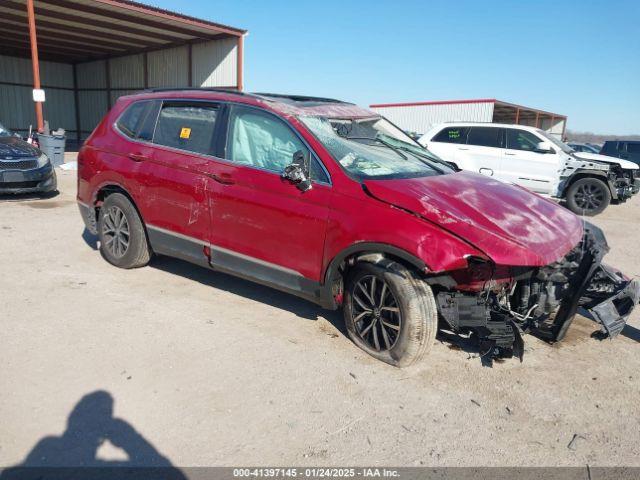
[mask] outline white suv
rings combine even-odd
[[[520,125],[457,122],[437,125],[420,138],[419,142],[444,160],[455,163],[461,169],[479,172],[502,181],[520,185],[538,193],[566,201],[567,207],[576,214],[593,215],[600,213],[611,203],[621,203],[640,191],[640,172],[637,164],[611,157],[577,152],[553,136],[537,128]]]

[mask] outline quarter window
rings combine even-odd
[[[489,127],[472,127],[468,135],[467,144],[471,145],[500,148],[501,144],[501,133],[502,129]]]
[[[215,105],[180,104],[169,103],[162,106],[153,138],[153,143],[201,154],[213,155],[215,130],[215,124],[219,108]]]
[[[286,167],[292,163],[294,153],[301,150],[308,156],[310,151],[288,125],[273,116],[251,108],[234,107],[230,116],[226,153],[227,159],[237,163],[272,171],[278,173],[282,173]],[[327,183],[329,180],[317,161],[311,155],[311,179]]]
[[[507,148],[516,150],[535,151],[542,140],[533,134],[525,130],[507,129]],[[576,146],[578,151],[584,151],[583,146]]]
[[[117,122],[118,129],[124,134],[130,138],[137,138],[137,134],[143,123],[146,117],[147,107],[149,107],[151,102],[147,101],[132,103],[120,117]]]
[[[469,129],[468,127],[447,127],[438,133],[431,141],[438,142],[447,143],[462,144],[466,143],[466,141]]]

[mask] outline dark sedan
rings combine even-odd
[[[0,194],[39,193],[49,193],[57,190],[57,181],[55,171],[48,157],[38,149],[20,138],[5,128],[0,123]]]

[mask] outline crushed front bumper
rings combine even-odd
[[[585,222],[585,233],[581,242],[562,259],[546,267],[513,271],[514,281],[507,290],[472,293],[452,290],[441,285],[436,297],[439,314],[455,332],[473,331],[477,336],[483,358],[499,356],[517,356],[522,360],[524,346],[521,333],[530,333],[550,342],[558,342],[564,338],[573,320],[580,309],[601,325],[601,338],[613,338],[623,330],[627,320],[640,299],[640,283],[625,276],[616,270],[602,263],[602,258],[610,250],[601,229]]]
[[[581,259],[578,268],[569,277],[569,285],[566,293],[561,301],[560,307],[555,317],[551,331],[553,341],[562,341],[573,319],[579,308],[583,308],[601,325],[603,336],[613,338],[622,331],[630,314],[638,303],[640,298],[640,283],[627,277],[620,272],[602,262],[603,257],[610,250],[602,231],[593,224],[586,223],[584,238],[580,245],[576,248],[580,250]]]

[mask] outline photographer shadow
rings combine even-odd
[[[178,469],[172,466],[171,462],[157,451],[153,445],[123,419],[113,417],[113,398],[108,392],[99,390],[86,395],[80,399],[68,417],[67,428],[61,436],[51,436],[43,438],[37,443],[20,465],[4,470],[0,476],[0,480],[31,478],[67,478],[79,475],[82,479],[109,478],[115,473],[120,478],[139,478],[166,478],[178,480],[186,480],[184,474]],[[126,460],[106,460],[98,458],[98,451],[107,441],[127,455]]]

